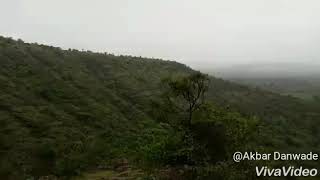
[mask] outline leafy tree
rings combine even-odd
[[[209,84],[209,80],[208,76],[199,72],[196,72],[196,73],[186,76],[175,79],[166,79],[165,81],[169,88],[169,92],[167,92],[167,99],[171,105],[173,105],[177,108],[185,112],[187,112],[188,115],[186,119],[186,124],[190,127],[193,117],[195,111],[200,109],[200,108],[205,102],[205,94],[208,90]]]

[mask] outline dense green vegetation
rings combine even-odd
[[[0,37],[0,179],[30,179],[48,175],[66,179],[103,166],[111,170],[120,159],[125,159],[133,166],[143,170],[145,178],[162,176],[159,169],[170,168],[177,173],[185,179],[254,179],[253,170],[254,163],[245,162],[237,164],[232,162],[232,155],[234,151],[254,150],[266,152],[274,150],[288,152],[319,152],[319,144],[320,134],[318,130],[320,109],[318,103],[310,103],[294,98],[247,87],[209,76],[202,94],[201,103],[196,102],[198,108],[192,109],[191,119],[189,110],[181,110],[180,105],[186,105],[180,95],[193,86],[192,79],[197,72],[184,65],[170,61],[127,56],[115,56],[111,54],[95,53],[88,51],[68,50],[42,45],[25,43],[20,40],[16,41],[9,38]],[[187,127],[181,123],[187,118],[190,122]],[[309,166],[318,166],[317,162],[309,162]],[[277,165],[270,161],[270,165]]]

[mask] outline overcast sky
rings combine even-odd
[[[284,62],[300,63],[305,62],[319,64],[320,50],[320,0],[314,0],[0,0],[0,35],[9,36],[22,39],[29,42],[37,42],[67,48],[87,49],[95,51],[104,51],[117,54],[122,54],[161,58],[179,61],[194,67],[208,68],[227,67],[250,63],[263,64],[277,62],[286,63]]]

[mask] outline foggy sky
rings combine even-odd
[[[112,53],[169,59],[188,64],[192,67],[200,69],[222,69],[242,66],[245,70],[247,64],[263,65],[272,64],[271,69],[283,65],[292,64],[296,67],[293,71],[308,71],[320,66],[319,62],[320,52],[320,0],[181,0],[0,0],[0,35],[23,39],[28,42],[37,42],[66,48],[87,49],[94,51],[100,51]],[[299,70],[299,63],[312,65]]]

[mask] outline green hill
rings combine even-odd
[[[88,51],[68,50],[42,45],[25,43],[20,40],[16,41],[9,38],[0,37],[0,179],[22,179],[53,174],[59,177],[69,177],[100,166],[114,164],[114,160],[125,158],[138,167],[144,167],[149,163],[157,164],[156,160],[164,157],[157,157],[163,139],[169,138],[168,143],[174,140],[176,129],[162,121],[157,104],[161,104],[163,89],[161,82],[163,78],[187,75],[196,72],[190,68],[173,61],[126,56],[116,56],[111,54],[95,53]],[[293,151],[314,151],[319,152],[319,133],[316,127],[319,123],[319,107],[294,98],[247,87],[212,77],[210,77],[210,86],[206,98],[220,113],[218,119],[228,118],[232,120],[242,117],[250,120],[254,116],[258,117],[261,121],[255,143],[257,148]],[[175,152],[179,143],[175,142],[170,152]],[[159,160],[158,167],[165,167],[166,163],[161,164]],[[235,115],[228,117],[233,112],[239,112]],[[218,141],[214,141],[215,146],[219,146]]]

